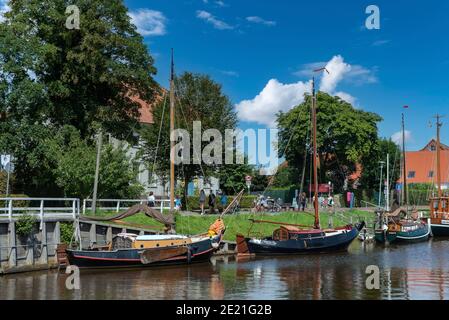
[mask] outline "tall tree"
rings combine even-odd
[[[334,97],[320,91],[317,95],[318,106],[317,115],[317,140],[319,159],[319,180],[323,183],[332,182],[336,190],[341,190],[347,176],[356,171],[356,164],[361,162],[370,153],[372,148],[376,146],[377,140],[377,123],[383,119],[377,114],[357,109],[338,97]],[[280,131],[279,151],[286,150],[284,155],[290,166],[298,168],[306,167],[306,179],[310,174],[310,155],[306,154],[306,145],[310,140],[310,117],[311,99],[310,95],[306,95],[303,103],[286,113],[279,113],[278,118],[278,124]]]
[[[77,129],[72,126],[64,126],[55,136],[45,140],[47,158],[46,162],[54,162],[52,171],[57,184],[63,191],[65,197],[72,197],[87,198],[92,196],[92,181],[94,180],[96,156],[95,146],[90,145],[86,139],[82,139]],[[106,143],[102,149],[98,195],[101,198],[134,198],[141,195],[143,188],[137,181],[138,169],[134,159],[128,155],[128,149],[124,147],[122,143],[115,145]]]
[[[71,125],[78,129],[82,138],[91,138],[99,127],[120,139],[131,138],[130,129],[138,125],[139,105],[131,97],[137,95],[150,102],[158,88],[152,77],[156,71],[153,65],[153,60],[131,20],[122,0],[83,0],[75,1],[80,13],[80,29],[70,29],[66,27],[66,8],[74,2],[66,0],[15,0],[10,2],[11,10],[5,14],[5,20],[0,25],[0,133],[0,150],[13,153],[18,162],[16,179],[27,192],[35,193],[43,187],[50,188],[44,181],[54,179],[41,161],[41,144],[45,135],[51,136],[65,125]]]
[[[400,177],[401,173],[400,171],[401,153],[400,147],[390,139],[381,138],[377,140],[370,153],[365,156],[362,160],[363,166],[360,182],[363,188],[367,189],[378,190],[380,178],[380,161],[384,162],[383,169],[383,181],[386,177],[386,167],[387,154],[389,154],[390,182],[390,190],[393,188]]]
[[[185,129],[189,134],[190,142],[190,164],[177,165],[176,176],[184,182],[184,193],[187,193],[188,184],[194,177],[199,176],[207,177],[218,174],[222,164],[207,164],[202,161],[203,148],[211,142],[202,140],[199,152],[193,151],[193,121],[201,121],[201,132],[210,129],[217,129],[224,139],[226,129],[235,130],[237,123],[237,117],[230,100],[223,92],[221,85],[215,82],[209,76],[186,72],[175,79],[175,129]],[[151,169],[156,162],[156,169],[161,173],[169,171],[170,147],[169,114],[168,109],[169,97],[165,97],[153,110],[153,118],[156,125],[141,129],[141,136],[144,142],[143,153]],[[156,151],[157,141],[160,136],[160,143]],[[199,160],[201,164],[193,164]],[[220,152],[224,153],[224,146]]]

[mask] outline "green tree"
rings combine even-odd
[[[319,179],[323,184],[330,180],[337,191],[341,190],[348,175],[355,172],[356,164],[361,162],[370,153],[372,148],[376,146],[377,138],[377,123],[383,119],[377,114],[357,109],[338,97],[333,97],[320,91],[317,95],[318,106],[317,115],[317,140],[319,160]],[[310,176],[310,164],[309,159],[305,165],[303,160],[310,157],[305,155],[306,151],[306,144],[310,143],[310,117],[311,99],[310,95],[306,95],[303,103],[286,113],[279,113],[278,122],[280,133],[279,150],[286,150],[283,155],[292,167],[301,168],[306,165],[306,178]]]
[[[46,141],[48,161],[54,161],[52,172],[55,178],[57,185],[64,191],[64,195],[68,197],[76,197],[85,198],[90,197],[93,189],[95,171],[96,155],[96,151],[95,146],[90,145],[87,141],[82,139],[78,131],[73,126],[64,126],[55,137]],[[143,191],[142,187],[136,180],[138,169],[136,164],[127,154],[127,149],[121,144],[115,147],[111,144],[105,144],[102,150],[99,177],[98,198],[132,198],[140,196]]]
[[[246,164],[229,164],[222,167],[219,172],[218,176],[220,180],[220,189],[226,192],[226,194],[236,194],[242,190],[247,188],[245,178],[248,175],[253,176],[255,170],[253,166]]]
[[[386,177],[386,166],[387,154],[389,154],[390,182],[390,190],[393,189],[401,174],[400,170],[401,154],[400,148],[390,139],[380,138],[372,148],[369,154],[364,157],[361,162],[363,164],[362,173],[360,181],[362,188],[374,190],[378,190],[380,178],[380,161],[384,162],[383,169],[383,181]]]
[[[293,167],[289,166],[284,166],[286,167],[281,167],[274,176],[273,179],[271,186],[276,187],[284,187],[286,188],[292,186],[298,186],[300,183],[300,173],[298,169],[298,168]]]
[[[120,139],[131,139],[130,128],[138,127],[139,105],[131,97],[137,95],[150,102],[159,89],[152,77],[156,71],[147,47],[131,22],[122,0],[80,0],[75,2],[80,10],[80,30],[64,27],[68,16],[65,12],[67,6],[74,2],[66,0],[15,0],[10,2],[11,11],[5,14],[5,20],[0,25],[0,136],[0,150],[13,154],[17,160],[17,184],[27,192],[36,195],[43,189],[47,195],[58,194],[57,186],[52,182],[53,178],[47,165],[42,161],[44,141],[65,125],[72,125],[78,129],[82,138],[92,139],[98,124],[107,132]]]
[[[201,128],[202,132],[208,129],[217,129],[224,138],[226,129],[235,130],[237,123],[237,117],[232,104],[228,97],[223,93],[221,85],[215,82],[209,76],[186,72],[175,79],[175,129],[185,129],[193,138],[193,121],[201,121]],[[144,144],[142,151],[149,164],[150,170],[155,162],[158,173],[168,175],[170,162],[169,113],[168,106],[170,102],[168,96],[153,108],[153,118],[156,124],[142,129],[141,134]],[[193,144],[190,140],[190,164],[180,165],[176,167],[176,177],[184,182],[184,195],[186,195],[188,184],[194,177],[201,176],[209,177],[218,174],[223,164],[204,164],[200,155],[193,151]],[[201,151],[210,142],[202,142]],[[160,127],[161,126],[159,146],[156,150]],[[199,159],[202,164],[193,164],[194,159]]]

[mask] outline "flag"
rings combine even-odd
[[[404,106],[404,109],[408,109],[410,107],[408,106]]]

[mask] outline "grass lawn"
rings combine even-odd
[[[225,236],[225,240],[235,241],[235,234],[240,233],[246,235],[252,223],[248,219],[264,220],[313,226],[314,216],[308,213],[290,212],[274,214],[264,214],[260,213],[254,214],[244,214],[228,215],[224,216],[224,221],[227,228]],[[208,228],[215,220],[219,216],[215,215],[194,216],[188,215],[176,214],[176,231],[180,234],[192,235],[207,232]],[[333,218],[334,226],[340,226],[348,224],[351,217],[354,223],[360,220],[372,221],[374,215],[364,211],[353,210],[344,213],[344,219],[341,218],[339,214]],[[163,225],[142,213],[139,213],[122,221],[143,226],[148,226],[152,229],[156,228],[162,231]],[[271,234],[279,226],[268,224],[254,224],[251,232],[266,236]],[[326,213],[320,213],[322,228],[327,227],[330,216]],[[106,216],[111,216],[115,214],[111,212],[98,212],[97,215]]]

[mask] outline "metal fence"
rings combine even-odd
[[[122,210],[126,210],[136,204],[143,204],[147,202],[146,200],[142,199],[97,199],[97,209],[106,211],[115,212],[119,212]],[[155,208],[162,212],[170,209],[170,199],[155,199]],[[82,207],[82,214],[86,214],[87,211],[91,208],[92,204],[92,199],[84,199]]]
[[[80,200],[76,198],[26,198],[7,197],[5,198],[0,198],[0,203],[3,204],[0,208],[0,218],[7,218],[11,221],[16,218],[24,214],[26,214],[34,216],[44,222],[44,218],[75,219],[79,215],[80,209]]]

